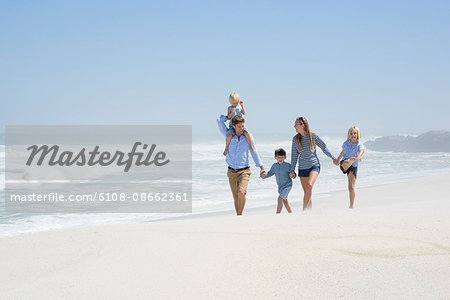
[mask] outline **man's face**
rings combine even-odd
[[[233,127],[237,136],[238,136],[242,135],[244,131],[245,123],[240,123],[236,125],[233,125]]]

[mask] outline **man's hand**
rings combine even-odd
[[[260,176],[263,180],[266,176],[266,172],[264,171],[260,173]]]
[[[260,166],[260,177],[262,178],[264,177],[261,177],[263,173],[265,173],[264,167],[262,166]]]
[[[333,163],[337,166],[339,166],[339,160],[336,158],[337,159],[333,160]]]
[[[289,174],[290,178],[294,179],[296,176],[294,171],[291,171]]]

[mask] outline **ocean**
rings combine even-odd
[[[193,158],[192,168],[193,210],[192,214],[132,213],[73,214],[45,214],[39,215],[22,213],[12,214],[7,214],[0,212],[0,237],[6,237],[42,231],[98,225],[151,221],[172,218],[187,215],[194,215],[228,211],[234,215],[233,199],[228,185],[227,168],[223,154],[224,142],[219,136],[215,138],[196,138],[192,146]],[[412,178],[418,178],[431,175],[450,174],[450,153],[433,153],[379,152],[366,150],[359,167],[356,188],[374,186],[402,181]],[[314,188],[313,195],[313,203],[329,196],[330,192],[347,189],[347,179],[336,165],[318,149],[318,154],[321,164],[321,172]],[[246,209],[272,206],[276,205],[277,193],[277,188],[274,176],[264,180],[259,177],[259,171],[251,159],[251,168],[252,174],[247,194]],[[290,162],[291,139],[284,140],[274,137],[260,139],[255,137],[256,146],[266,170],[274,163],[274,150],[281,147],[287,151],[288,156],[286,161]],[[299,180],[296,178],[289,196],[293,209],[298,211],[303,194]],[[343,138],[322,136],[331,152],[336,156],[340,153]],[[0,145],[0,187],[3,194],[5,181],[5,145]],[[349,203],[339,203],[335,205],[346,207]],[[356,201],[363,201],[357,195]]]

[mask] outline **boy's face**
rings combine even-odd
[[[286,156],[275,155],[275,157],[276,161],[280,164],[284,163],[284,162],[286,158]]]

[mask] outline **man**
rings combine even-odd
[[[231,190],[233,195],[235,208],[237,215],[242,215],[246,200],[246,193],[250,175],[251,175],[249,163],[249,152],[250,152],[255,163],[260,169],[260,176],[265,171],[257,152],[253,153],[250,149],[249,145],[243,133],[244,133],[245,120],[241,117],[234,117],[232,121],[232,125],[235,131],[235,135],[232,137],[226,157],[226,161],[228,165],[228,170],[227,174]],[[226,116],[222,116],[217,120],[218,122],[219,128],[223,134],[226,134],[226,127],[224,123],[226,120]],[[252,135],[251,137],[253,147],[255,148]]]

